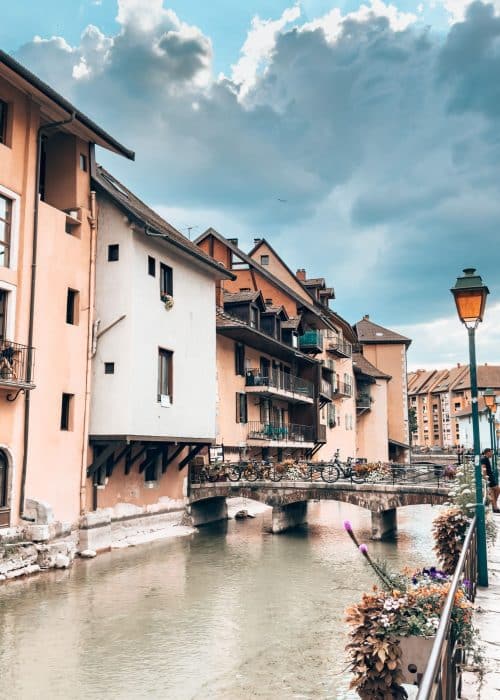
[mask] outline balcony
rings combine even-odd
[[[323,338],[321,332],[317,330],[309,330],[299,337],[299,348],[304,352],[316,354],[322,352],[323,348]]]
[[[27,346],[4,339],[0,339],[0,388],[13,389],[30,389],[34,388],[33,379],[29,370],[28,363],[28,359],[31,353],[32,363],[33,368],[33,357],[34,349]]]
[[[352,385],[348,384],[344,382],[338,381],[334,387],[334,397],[352,397]]]
[[[248,424],[248,440],[266,441],[272,445],[281,446],[292,446],[309,448],[314,446],[314,431],[313,426],[308,426],[289,423],[281,425],[269,422],[264,422],[250,421]]]
[[[335,338],[337,339],[330,340],[327,347],[327,351],[340,357],[345,358],[350,358],[352,355],[352,344],[339,338]]]
[[[369,394],[364,393],[360,393],[356,398],[356,410],[358,415],[362,415],[366,412],[371,410],[371,398]]]
[[[271,369],[268,373],[264,373],[259,369],[248,369],[245,373],[246,392],[272,397],[280,397],[296,403],[305,403],[310,404],[314,403],[314,385],[310,382],[304,379],[276,369]]]

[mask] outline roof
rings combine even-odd
[[[45,97],[60,108],[67,113],[67,118],[74,114],[74,119],[89,131],[89,141],[96,143],[101,146],[117,153],[131,160],[135,160],[135,153],[123,145],[68,101],[52,88],[18,62],[7,53],[0,49],[0,64],[4,64],[6,68],[27,83],[30,87],[35,89],[39,92],[41,97]],[[68,131],[72,131],[69,125],[65,127]],[[33,94],[32,88],[29,94]],[[5,77],[8,79],[8,73]]]
[[[255,269],[260,274],[282,290],[297,302],[298,306],[306,309],[311,313],[320,318],[327,327],[331,325],[325,313],[326,309],[315,305],[311,298],[309,302],[270,272],[259,264],[242,250],[211,227],[210,227],[196,239],[193,243],[198,244],[208,236],[213,236],[225,245],[236,255],[243,261]]]
[[[307,287],[316,287],[320,286],[324,288],[326,283],[324,278],[311,278],[303,281],[303,284]]]
[[[479,388],[500,388],[500,366],[490,365],[477,365],[477,384]],[[467,366],[467,371],[463,377],[453,388],[455,390],[460,390],[470,388],[471,384],[469,371]]]
[[[353,367],[353,371],[370,377],[384,379],[389,380],[393,377],[385,373],[380,370],[371,363],[360,353],[353,353],[352,356]]]
[[[369,320],[369,316],[365,315],[362,320],[354,324],[360,343],[393,344],[404,344],[408,347],[411,343],[411,339],[410,339],[396,332],[374,323]]]
[[[472,405],[468,404],[467,406],[460,410],[452,414],[452,417],[464,417],[472,415]],[[487,410],[487,408],[483,397],[478,397],[478,413],[485,413]]]
[[[288,320],[288,314],[284,306],[266,305],[265,311],[262,313],[269,314],[275,314],[280,316],[283,321]]]
[[[161,237],[165,241],[187,254],[217,273],[218,278],[235,279],[234,275],[202,250],[162,218],[107,171],[102,166],[98,165],[92,179],[99,189],[103,191],[132,218],[139,224],[144,226],[145,234]]]
[[[254,302],[263,296],[259,290],[255,291],[251,290],[249,291],[241,291],[232,293],[230,292],[224,292],[224,303],[239,303]]]
[[[388,438],[388,443],[397,447],[401,447],[407,449],[409,449],[410,445],[393,439],[392,438]]]
[[[301,323],[301,318],[299,317],[291,317],[287,320],[282,322],[282,329],[288,329],[297,330],[299,327]]]

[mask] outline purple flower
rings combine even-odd
[[[470,590],[472,589],[472,584],[470,580],[464,579],[463,581],[463,585],[465,589]]]
[[[344,529],[348,532],[352,532],[352,525],[350,521],[348,520],[344,520],[343,525]]]
[[[359,547],[359,551],[364,555],[366,555],[368,553],[368,549],[366,544],[360,544]]]

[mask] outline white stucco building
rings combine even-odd
[[[458,428],[460,437],[459,444],[469,449],[473,449],[472,409],[470,405],[464,409],[455,413],[454,417],[457,419]],[[481,450],[492,446],[492,442],[490,432],[489,414],[484,404],[484,400],[480,397],[478,402],[479,414],[480,442]],[[496,411],[495,422],[496,430],[499,426],[500,416],[500,412]]]
[[[98,167],[93,179],[97,193],[98,227],[96,259],[96,301],[90,430],[90,442],[95,452],[89,470],[93,492],[93,507],[111,506],[120,501],[141,504],[156,501],[160,495],[178,498],[182,495],[182,483],[188,461],[215,439],[216,384],[215,281],[233,276],[162,219],[102,168]]]

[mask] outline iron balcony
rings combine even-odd
[[[321,331],[315,330],[309,330],[299,337],[299,348],[305,352],[309,352],[314,354],[322,352],[323,348],[323,337]]]
[[[0,388],[15,389],[29,389],[34,388],[32,372],[34,349],[22,344],[13,342],[5,339],[0,339]],[[28,359],[31,358],[31,367]]]
[[[343,358],[350,358],[352,355],[352,345],[348,342],[338,338],[329,341],[327,348],[329,352]]]
[[[288,445],[292,443],[303,445],[305,447],[312,446],[314,442],[314,426],[301,425],[290,423],[279,424],[271,422],[250,421],[248,424],[248,439],[253,440],[266,441],[274,443],[282,443]]]
[[[275,369],[270,369],[266,373],[259,369],[248,369],[245,373],[245,381],[247,393],[279,397],[298,403],[305,403],[312,404],[314,401],[314,387],[313,383],[309,381],[288,373]]]
[[[352,385],[344,383],[346,382],[337,381],[334,387],[334,397],[342,396],[345,397],[352,397]]]

